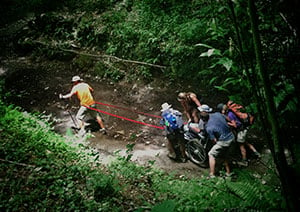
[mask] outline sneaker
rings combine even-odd
[[[211,173],[208,177],[208,179],[213,179],[217,177],[215,175],[211,175]]]
[[[237,175],[233,172],[229,173],[226,173],[224,179],[230,181],[236,181],[237,179]]]
[[[181,158],[180,157],[179,162],[184,163],[186,163],[188,159],[186,158]]]
[[[85,128],[81,128],[78,132],[77,134],[82,137],[87,133],[84,129]]]
[[[170,159],[175,160],[176,160],[176,154],[174,153],[168,153],[167,155]]]
[[[247,160],[245,159],[241,160],[243,161],[239,161],[236,163],[240,166],[248,167],[247,166],[249,165]]]
[[[72,129],[78,131],[80,130],[80,128],[76,126],[71,126]]]
[[[104,135],[107,134],[106,129],[104,128],[102,128],[98,131],[100,132]]]
[[[230,177],[234,175],[234,173],[230,172],[232,173],[227,173],[226,172],[225,177]]]
[[[254,152],[254,154],[256,158],[260,158],[261,156],[262,155],[258,152]]]

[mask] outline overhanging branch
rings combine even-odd
[[[67,52],[73,53],[78,55],[82,55],[95,58],[107,58],[115,60],[119,62],[127,63],[131,63],[135,64],[148,66],[157,68],[164,69],[167,67],[165,66],[157,65],[149,63],[139,61],[124,59],[119,58],[115,56],[103,54],[93,54],[85,52],[78,51],[69,49],[65,49],[58,46],[59,47],[51,45],[50,45],[46,43],[39,41],[31,41],[34,43],[40,44],[48,47],[55,48],[56,48],[62,51]]]

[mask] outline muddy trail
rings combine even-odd
[[[5,79],[4,87],[4,91],[10,93],[5,97],[8,102],[21,107],[28,112],[38,112],[50,117],[53,122],[55,131],[63,135],[75,124],[71,117],[75,118],[79,103],[75,96],[69,100],[60,100],[58,97],[59,93],[65,94],[69,92],[72,86],[71,81],[72,76],[79,75],[94,88],[93,94],[96,101],[108,105],[97,105],[98,109],[117,116],[117,117],[106,114],[102,114],[107,131],[107,135],[103,135],[95,128],[88,143],[100,153],[100,158],[103,163],[108,163],[115,158],[115,152],[119,151],[121,155],[126,155],[127,145],[134,145],[132,152],[132,161],[145,165],[154,162],[154,167],[170,172],[174,172],[179,175],[194,176],[208,175],[208,168],[202,168],[189,161],[185,163],[180,163],[170,160],[167,156],[167,141],[163,130],[148,125],[154,125],[159,126],[159,118],[142,114],[143,113],[159,116],[162,103],[167,102],[173,105],[174,109],[182,110],[176,98],[179,91],[193,91],[201,94],[206,103],[212,106],[212,107],[225,100],[220,94],[199,89],[196,90],[191,86],[180,84],[175,85],[171,83],[162,81],[159,79],[154,80],[149,83],[144,83],[138,80],[131,82],[121,82],[115,83],[97,78],[90,73],[81,73],[80,70],[73,70],[69,63],[53,61],[32,61],[24,57],[15,59],[2,61],[0,65],[0,76]],[[256,133],[250,133],[250,138],[254,143],[258,150],[264,149],[264,144]],[[121,117],[149,124],[145,125],[122,119]],[[257,166],[257,162],[253,161],[252,166]]]

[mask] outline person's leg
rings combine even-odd
[[[194,123],[199,123],[199,119],[198,112],[200,112],[196,109],[192,109],[191,114],[193,124]]]
[[[101,129],[105,129],[105,127],[102,119],[98,114],[96,117],[97,122],[99,125]]]
[[[168,152],[168,157],[175,160],[176,159],[176,155],[174,147],[174,136],[172,134],[168,134],[167,136],[168,144],[167,142],[167,147],[169,154]]]
[[[91,109],[89,109],[89,112],[93,119],[94,118],[95,118],[100,127],[100,131],[105,134],[106,132],[106,131],[102,118],[98,112],[98,111]],[[94,104],[95,105],[91,105],[90,107],[96,109],[96,105]]]
[[[84,127],[85,121],[84,123],[85,114],[87,110],[87,108],[83,106],[81,106],[76,115],[76,117],[75,117],[79,125],[78,127],[81,129],[85,128]]]
[[[211,149],[208,153],[209,159],[209,163],[210,171],[209,173],[210,177],[214,177],[215,175],[216,159],[216,157],[217,159],[220,153],[220,151],[222,148],[217,142]]]
[[[227,159],[225,159],[224,162],[226,173],[228,175],[229,175],[231,171],[230,172],[230,168],[229,163]]]
[[[187,141],[185,141],[183,133],[178,133],[178,139],[180,151],[181,156],[181,160],[182,162],[186,162],[187,161],[187,157],[185,151],[186,153],[185,142]]]
[[[260,154],[253,145],[247,142],[244,143],[250,148],[248,149],[252,150],[256,157],[260,157]]]
[[[245,145],[247,130],[245,129],[246,130],[239,131],[237,134],[237,141],[239,145],[240,150],[242,158],[242,160],[246,161],[247,159],[247,154],[246,150]]]
[[[247,160],[246,148],[245,147],[244,143],[239,143],[240,150],[242,158],[242,160]]]
[[[246,150],[245,145],[245,143],[239,143],[239,146],[242,157],[242,160],[237,162],[238,165],[241,166],[247,167],[249,164],[247,158]]]
[[[209,164],[210,170],[209,174],[210,176],[214,176],[215,174],[215,168],[216,162],[215,158],[211,155],[209,155]]]

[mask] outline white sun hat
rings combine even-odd
[[[72,82],[82,81],[82,79],[78,76],[73,76],[72,78]]]
[[[211,109],[208,105],[204,104],[200,106],[199,105],[198,110],[201,112],[208,112],[206,113],[212,112],[212,107]]]
[[[162,107],[161,111],[164,111],[169,109],[173,106],[168,104],[169,103],[164,103],[160,106]]]

